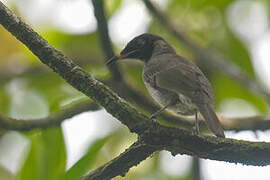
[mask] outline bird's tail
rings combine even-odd
[[[209,128],[216,136],[220,137],[225,138],[224,131],[222,126],[216,114],[212,105],[208,103],[207,104],[203,104],[197,105],[199,109],[200,112],[204,118]]]

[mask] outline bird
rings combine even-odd
[[[135,59],[140,60],[144,63],[142,77],[144,83],[149,93],[153,98],[161,107],[161,108],[150,116],[150,119],[155,120],[163,111],[167,109],[175,114],[183,116],[195,115],[195,133],[199,135],[198,112],[202,115],[209,129],[218,137],[225,138],[223,127],[219,121],[214,109],[214,98],[212,86],[201,70],[192,62],[177,54],[173,47],[164,39],[160,36],[148,33],[144,33],[134,38],[129,42],[127,44],[118,56],[114,56],[107,61],[106,65],[113,65],[117,60],[130,59]]]

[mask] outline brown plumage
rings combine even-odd
[[[201,113],[205,120],[210,130],[218,137],[225,137],[223,129],[214,110],[214,102],[213,91],[210,83],[198,67],[191,62],[176,54],[173,48],[162,38],[158,36],[150,34],[142,34],[129,42],[122,52],[120,56],[112,58],[108,63],[109,64],[114,62],[118,59],[129,58],[134,58],[142,60],[145,64],[143,70],[143,80],[151,96],[162,106],[161,110],[153,114],[150,118],[154,118],[166,109],[168,109],[177,114],[184,115],[197,115],[197,110]],[[195,127],[199,127],[197,123]]]

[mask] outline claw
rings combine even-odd
[[[157,119],[155,115],[153,113],[149,118],[154,122],[156,123],[157,121]]]
[[[199,135],[199,132],[197,128],[196,127],[195,125],[193,128],[192,126],[192,134],[195,135]]]

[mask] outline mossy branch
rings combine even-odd
[[[135,132],[140,132],[147,128],[143,125],[147,122],[147,117],[140,113],[103,84],[95,79],[89,74],[73,62],[59,51],[53,48],[50,44],[12,12],[2,3],[0,3],[0,24],[4,27],[19,40],[26,45],[27,48],[40,59],[41,62],[45,64],[58,74],[76,89],[80,91],[105,108],[108,112],[115,116],[117,119],[121,119],[121,122],[128,126],[131,130]]]
[[[171,127],[165,127],[158,124],[152,124],[148,129],[139,135],[140,141],[136,142],[136,146],[133,145],[120,155],[102,166],[91,172],[80,180],[106,180],[119,175],[124,176],[127,171],[132,167],[138,164],[149,156],[155,151],[166,150],[170,151],[174,155],[181,154],[185,154],[200,158],[223,161],[234,163],[240,163],[248,165],[261,166],[270,165],[270,159],[269,155],[270,151],[270,143],[260,142],[253,142],[230,139],[222,139],[211,136],[195,136],[189,131]]]
[[[115,65],[111,70],[113,78],[105,82],[116,91],[121,93],[121,95],[137,104],[139,106],[151,112],[155,112],[159,107],[154,103],[145,95],[141,92],[132,87],[129,86],[121,76],[118,69]],[[0,124],[5,128],[11,130],[30,130],[36,128],[40,128],[40,129],[58,125],[64,120],[65,116],[59,116],[60,112],[43,119],[42,118],[40,122],[35,120],[31,121],[18,121],[18,120],[6,117],[0,115]],[[96,0],[92,0],[94,7],[95,11],[95,15],[98,23],[98,30],[101,44],[106,58],[113,56],[114,54],[110,38],[109,38],[107,22],[105,14],[103,5],[103,1]],[[267,118],[261,117],[249,117],[251,118],[231,119],[226,119],[226,121],[222,121],[223,127],[227,130],[234,130],[238,131],[245,130],[266,130],[270,128],[270,123]],[[185,42],[188,46],[195,47],[194,43],[190,41],[183,31],[176,30],[170,22],[165,19],[167,19],[165,15],[160,12],[149,0],[145,0],[146,5],[153,14],[156,17],[163,23],[166,21],[165,26],[177,37]],[[193,124],[192,122],[187,120],[183,118],[176,117],[168,113],[165,113],[161,115],[162,120],[167,124],[190,128]],[[201,129],[206,129],[205,124],[201,122]],[[38,68],[38,72],[42,71],[42,68]],[[84,111],[77,111],[80,113]],[[76,107],[71,107],[75,109]],[[81,109],[79,107],[76,109]]]
[[[146,144],[140,141],[138,141],[133,144],[121,154],[117,157],[100,167],[80,179],[81,180],[107,180],[119,175],[123,176],[127,173],[130,168],[137,165],[148,157],[154,152],[158,150],[156,147],[153,147]]]
[[[45,64],[64,79],[71,85],[102,106],[110,113],[129,128],[131,132],[134,132],[138,134],[142,143],[154,149],[162,150],[161,149],[167,150],[175,154],[186,154],[202,158],[223,161],[247,164],[261,166],[270,164],[270,159],[269,155],[270,151],[270,143],[260,142],[253,142],[204,136],[197,136],[186,130],[177,128],[162,126],[151,121],[146,116],[139,112],[127,102],[119,97],[111,90],[74,63],[60,52],[55,49],[45,40],[0,2],[0,24],[4,27],[23,43]],[[125,168],[124,171],[120,173],[114,174],[114,176],[127,172]],[[138,153],[136,158],[141,157],[142,153]]]

